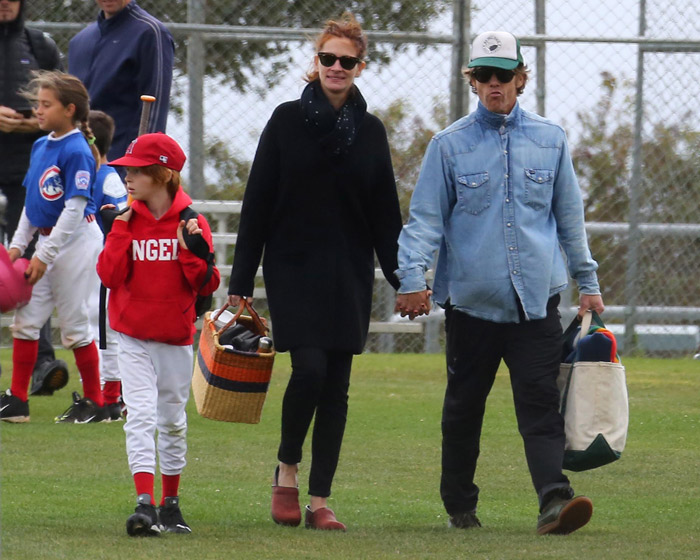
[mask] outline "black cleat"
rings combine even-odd
[[[9,389],[0,396],[0,420],[12,423],[25,423],[30,421],[28,401],[23,401],[19,398],[11,394]]]
[[[106,408],[97,406],[91,399],[85,398],[81,398],[77,392],[73,392],[73,404],[61,415],[55,418],[55,423],[70,423],[79,424],[94,423],[106,421],[107,417],[107,413]]]
[[[129,536],[158,536],[161,531],[158,519],[158,513],[154,505],[151,504],[151,496],[148,494],[139,494],[137,501],[137,505],[133,514],[130,515],[126,523],[126,529]]]
[[[180,510],[178,497],[165,497],[164,504],[159,509],[159,515],[161,531],[183,534],[190,534],[192,531],[190,527],[185,521]]]

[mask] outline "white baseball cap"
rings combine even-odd
[[[469,68],[481,66],[486,66],[500,68],[508,70],[514,70],[519,64],[523,63],[520,47],[520,42],[511,33],[503,31],[486,31],[476,36],[471,47]]]

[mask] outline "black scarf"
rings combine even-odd
[[[347,100],[339,111],[335,110],[328,100],[322,89],[319,79],[307,84],[301,96],[301,106],[306,126],[318,140],[325,151],[334,156],[341,156],[347,153],[354,141],[361,121],[366,112],[366,103],[358,88],[354,84]]]

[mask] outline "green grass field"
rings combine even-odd
[[[74,560],[334,558],[517,559],[523,558],[670,559],[700,558],[700,362],[689,360],[624,359],[627,368],[631,415],[627,447],[620,461],[597,470],[569,475],[576,490],[593,498],[595,510],[592,522],[574,535],[538,537],[535,533],[537,506],[516,427],[507,373],[500,373],[488,403],[477,481],[482,489],[479,513],[484,528],[469,531],[449,530],[439,496],[440,412],[445,379],[442,355],[364,355],[356,358],[352,376],[349,421],[330,505],[349,529],[346,534],[328,533],[276,526],[269,517],[270,481],[276,461],[281,398],[289,375],[289,356],[279,354],[260,425],[222,423],[200,418],[190,401],[188,466],[182,477],[181,507],[194,532],[191,536],[167,535],[146,540],[127,537],[124,522],[134,508],[135,494],[126,461],[122,423],[91,425],[55,425],[52,419],[70,404],[70,392],[80,387],[72,365],[70,386],[51,397],[30,398],[31,424],[20,425],[1,424],[1,552],[4,560],[70,559]],[[4,373],[0,381],[3,390],[9,386],[10,351],[0,351]],[[301,495],[306,498],[307,460],[301,463]]]

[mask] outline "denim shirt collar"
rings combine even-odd
[[[476,117],[477,121],[490,128],[499,129],[504,126],[508,128],[516,126],[520,120],[521,114],[521,110],[517,99],[513,108],[509,114],[505,115],[498,113],[490,112],[479,100],[476,112]]]

